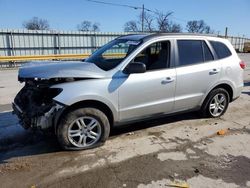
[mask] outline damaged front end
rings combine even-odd
[[[22,126],[26,129],[32,128],[33,129],[47,129],[53,126],[57,118],[58,115],[63,109],[65,107],[52,99],[59,94],[63,90],[59,88],[50,88],[51,85],[62,82],[62,80],[60,79],[40,80],[42,79],[23,79],[25,80],[18,79],[22,82],[25,82],[25,86],[21,89],[15,98],[13,104],[13,111],[18,117]]]
[[[18,78],[19,82],[25,82],[25,85],[20,91],[15,98],[13,104],[13,108],[14,112],[20,120],[20,124],[26,129],[30,128],[34,128],[45,129],[49,128],[56,124],[61,112],[67,107],[53,99],[62,92],[62,88],[54,88],[55,85],[64,83],[69,82],[73,82],[88,79],[92,79],[101,78],[105,77],[106,72],[96,66],[92,63],[82,62],[54,62],[31,62],[24,65],[19,70]]]

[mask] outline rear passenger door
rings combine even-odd
[[[195,108],[199,106],[205,94],[207,93],[208,89],[218,81],[220,75],[221,65],[216,61],[214,61],[214,57],[209,46],[210,46],[208,42],[204,40],[188,40],[185,39],[181,40],[176,40],[176,75],[177,73],[176,88],[175,101],[174,110],[177,111],[187,110]]]

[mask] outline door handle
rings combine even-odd
[[[170,77],[166,77],[165,79],[161,81],[161,84],[165,84],[173,82],[175,79]]]
[[[220,70],[215,68],[216,69],[212,69],[209,73],[211,75],[217,74],[221,71]]]

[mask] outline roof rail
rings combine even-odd
[[[165,33],[159,32],[157,33],[153,33],[145,37],[144,39],[147,39],[159,36],[183,36],[181,35],[186,36],[203,36],[212,37],[216,37],[218,36],[214,34],[210,34],[196,33]]]

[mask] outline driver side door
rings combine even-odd
[[[145,73],[133,73],[129,74],[124,82],[119,89],[119,113],[120,121],[128,121],[145,117],[149,117],[153,115],[157,115],[168,113],[172,111],[174,106],[174,101],[176,78],[176,72],[175,68],[170,67],[173,59],[171,56],[172,50],[171,41],[159,41],[151,44],[138,53],[134,59],[131,63],[135,62],[139,59],[143,63],[145,64],[147,69]]]

